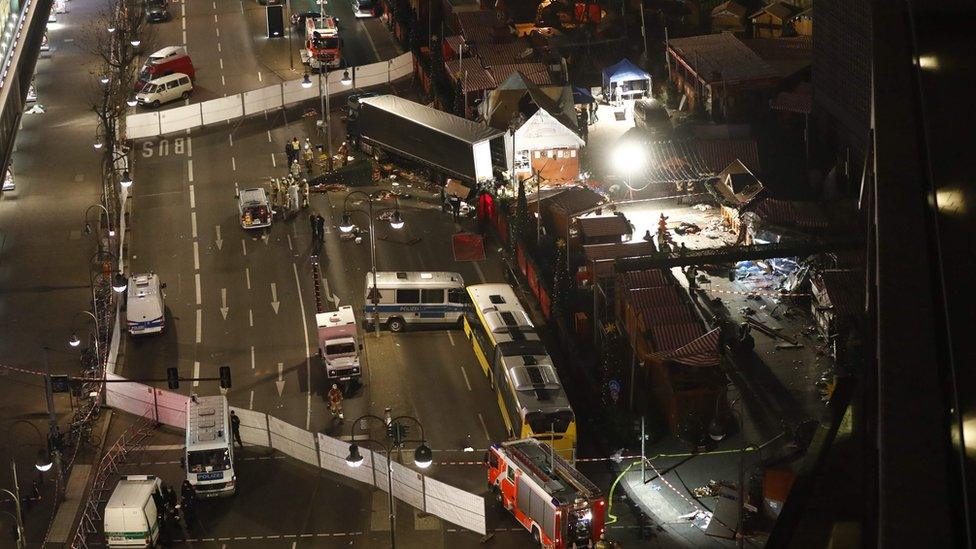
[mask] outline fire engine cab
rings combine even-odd
[[[553,549],[592,547],[604,532],[606,501],[599,489],[548,445],[535,439],[522,439],[491,445],[485,457],[489,486],[497,499],[533,536],[542,547]]]
[[[301,52],[302,60],[312,68],[321,70],[323,65],[328,68],[337,68],[341,66],[340,40],[337,20],[330,16],[306,17],[306,38],[305,49]]]

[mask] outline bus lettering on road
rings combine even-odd
[[[172,142],[172,154],[177,155],[185,155],[187,151],[187,138],[181,137],[171,139],[164,138],[157,141],[144,141],[142,147],[142,154],[143,158],[150,158],[155,156],[160,157],[164,157],[170,155],[171,149],[171,140]]]

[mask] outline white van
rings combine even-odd
[[[121,477],[105,507],[103,523],[105,538],[109,547],[152,547],[160,537],[160,516],[163,497],[161,480],[153,475],[129,475]]]
[[[148,81],[135,98],[140,106],[150,106],[154,108],[158,107],[162,104],[179,99],[188,99],[193,89],[193,85],[189,76],[182,73],[174,73]]]
[[[235,495],[236,491],[236,475],[234,467],[234,452],[228,402],[224,395],[206,396],[198,396],[194,394],[187,402],[186,417],[186,443],[183,461],[186,471],[186,478],[195,488],[197,498],[206,498]]]
[[[377,306],[374,308],[372,295],[373,281],[372,273],[366,273],[366,288],[364,314],[365,323],[369,327],[375,320],[374,311],[378,310],[379,322],[386,325],[392,332],[401,332],[410,324],[453,324],[459,326],[467,303],[463,279],[459,273],[453,272],[376,272]]]
[[[130,334],[136,335],[162,332],[165,326],[164,297],[162,290],[165,288],[165,284],[161,284],[158,274],[151,273],[131,275],[128,282],[127,293],[126,312],[127,328]]]

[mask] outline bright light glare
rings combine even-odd
[[[632,175],[637,173],[645,167],[647,161],[645,149],[638,143],[631,141],[624,141],[617,144],[612,153],[612,167],[614,171],[626,175]]]
[[[919,67],[925,70],[938,71],[940,67],[939,59],[934,55],[921,55],[918,59]]]

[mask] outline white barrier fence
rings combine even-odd
[[[350,443],[318,433],[312,433],[267,414],[246,409],[230,407],[241,420],[240,433],[244,444],[270,447],[303,462],[370,485],[387,492],[389,488],[387,458],[380,453],[359,447],[364,460],[360,467],[351,467],[346,462]],[[437,516],[449,522],[484,535],[486,531],[484,498],[427,477],[412,469],[397,462],[392,462],[394,497],[420,510]],[[118,381],[106,384],[106,405],[144,417],[148,408],[152,417],[161,423],[179,429],[185,429],[185,413],[188,396],[135,382]],[[106,378],[114,381],[125,379],[109,372]]]
[[[232,96],[224,97],[162,111],[126,115],[127,138],[136,139],[162,135],[227,121],[293,105],[319,96],[317,76],[312,79],[313,86],[306,89],[301,84],[301,78]],[[354,87],[363,88],[391,82],[409,75],[413,72],[413,53],[407,52],[393,59],[348,69]],[[330,97],[348,91],[348,87],[341,84],[343,69],[327,73],[328,84],[323,89],[328,88]]]

